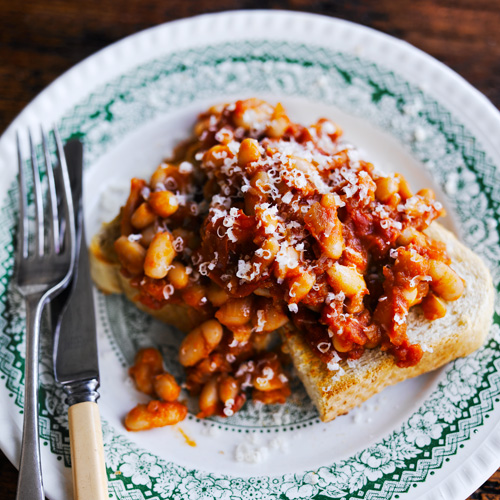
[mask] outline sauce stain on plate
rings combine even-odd
[[[177,427],[177,429],[181,434],[184,438],[186,443],[187,444],[192,447],[196,447],[197,445],[197,443],[187,435],[183,429],[179,427]]]

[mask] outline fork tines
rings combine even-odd
[[[19,207],[18,258],[40,257],[47,253],[52,254],[59,254],[69,235],[63,237],[62,232],[65,225],[60,223],[60,206],[57,191],[65,188],[62,169],[58,168],[54,170],[49,147],[49,138],[45,130],[41,127],[44,170],[40,171],[36,148],[30,130],[29,133],[29,140],[31,171],[35,215],[34,220],[34,228],[32,238],[34,242],[33,247],[30,253],[28,205],[27,181],[19,134],[17,136],[18,159]],[[65,161],[60,138],[57,129],[54,128],[53,133],[56,145],[59,165]],[[44,206],[42,190],[42,177],[44,173],[47,178],[47,206],[45,211],[46,217],[44,217]],[[44,218],[48,223],[48,227],[44,227]],[[44,240],[46,233],[48,242]]]

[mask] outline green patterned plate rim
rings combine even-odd
[[[75,77],[102,71],[53,112],[64,138],[82,137],[86,148],[86,176],[90,178],[103,160],[126,149],[123,142],[154,125],[210,102],[215,103],[233,96],[257,95],[289,103],[298,113],[321,109],[327,114],[336,110],[348,126],[365,122],[390,145],[393,140],[439,189],[463,241],[481,255],[490,269],[498,293],[500,278],[499,218],[500,195],[499,153],[481,127],[489,123],[490,130],[500,131],[498,112],[457,76],[404,43],[349,23],[315,16],[278,12],[239,12],[202,17],[161,26],[132,37],[94,56],[61,78],[53,87],[74,85]],[[179,460],[154,448],[148,440],[126,434],[105,398],[110,392],[103,380],[102,414],[110,498],[131,499],[167,498],[178,499],[221,499],[464,498],[498,467],[500,380],[499,373],[500,311],[497,293],[494,323],[485,346],[473,355],[453,363],[432,378],[415,408],[407,408],[404,418],[369,438],[370,416],[356,409],[365,428],[344,420],[348,432],[366,433],[366,445],[355,446],[348,456],[331,456],[321,464],[297,460],[298,450],[286,450],[284,436],[303,434],[315,440],[321,431],[332,437],[337,423],[322,425],[297,382],[297,397],[289,406],[264,411],[249,405],[238,418],[202,423],[191,415],[187,425],[194,432],[216,431],[227,444],[244,435],[256,461],[270,454],[272,461],[285,463],[278,473],[266,473],[267,464],[245,464],[246,470],[188,464],[180,451]],[[23,402],[23,306],[11,283],[17,199],[13,165],[0,184],[0,261],[4,270],[0,283],[0,413],[13,435],[0,437],[1,448],[13,460],[19,444]],[[129,307],[123,299],[96,294],[99,323],[102,374],[109,380],[125,380],[126,366],[137,347],[151,341],[159,344],[168,362],[176,346],[156,336],[154,322]],[[69,457],[66,409],[62,392],[55,384],[50,364],[50,339],[46,333],[41,355],[41,434],[48,496],[59,499],[67,498]],[[13,159],[12,130],[36,119],[37,113],[54,98],[50,88],[29,106],[0,140],[0,159]],[[157,43],[175,38],[178,43],[160,50]],[[469,117],[456,104],[468,98]],[[469,118],[481,112],[484,119],[480,126]],[[206,449],[198,451],[218,464]],[[296,460],[283,472],[291,454]],[[375,52],[388,48],[387,53],[374,57]],[[174,372],[179,369],[173,362],[167,367]],[[418,70],[403,71],[413,64]],[[329,39],[319,35],[335,32]]]

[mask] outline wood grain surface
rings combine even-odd
[[[496,107],[500,108],[500,0],[277,0],[261,1],[239,0],[89,0],[82,2],[70,0],[0,0],[0,133],[4,130],[19,112],[44,88],[65,71],[83,59],[115,41],[143,29],[165,22],[204,13],[238,9],[286,9],[312,12],[342,18],[374,28],[409,42],[448,65],[486,95]],[[15,498],[17,471],[0,451],[0,498],[7,500]],[[485,500],[500,499],[500,472],[498,471],[469,498]]]

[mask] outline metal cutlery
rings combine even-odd
[[[79,215],[81,212],[80,208],[82,200],[82,171],[83,145],[81,141],[77,139],[70,139],[63,147],[67,165],[73,204],[75,225],[75,260],[77,252],[79,235],[81,231],[81,219]],[[48,331],[52,333],[53,339],[57,334],[58,330],[63,313],[73,289],[73,277],[70,284],[47,304],[48,327]],[[76,262],[73,268],[76,269]]]
[[[20,460],[18,485],[16,499],[21,500],[44,500],[38,433],[38,366],[40,323],[43,310],[47,302],[67,287],[72,277],[76,244],[75,239],[74,213],[67,167],[61,142],[58,132],[55,128],[53,133],[56,143],[59,167],[54,170],[50,157],[47,135],[42,128],[42,139],[45,167],[48,183],[49,222],[46,230],[40,173],[34,145],[30,132],[29,137],[35,211],[35,221],[32,242],[30,238],[26,178],[19,137],[17,136],[19,179],[19,225],[14,281],[26,304],[26,342],[24,412],[23,435]],[[60,197],[63,214],[59,214],[58,197]],[[60,228],[64,228],[62,237]]]
[[[54,369],[56,380],[62,385],[67,396],[73,478],[74,496],[76,500],[103,500],[108,498],[106,472],[103,451],[102,434],[98,406],[96,402],[99,397],[97,390],[99,386],[99,371],[92,282],[90,277],[88,252],[86,248],[80,188],[80,193],[74,193],[74,200],[79,200],[76,209],[76,225],[82,229],[77,232],[77,244],[75,256],[75,267],[69,299],[62,312],[61,321],[55,326],[54,345]],[[82,175],[83,151],[81,143],[77,142],[68,146],[68,155],[71,155],[71,169],[75,175]],[[54,313],[58,314],[56,302]]]

